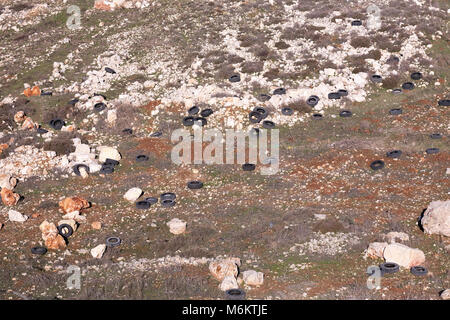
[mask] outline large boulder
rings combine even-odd
[[[107,160],[105,159],[110,159],[114,160],[119,161],[121,160],[121,156],[117,149],[116,149],[112,147],[104,146],[102,146],[96,149],[100,152],[99,155],[99,160],[102,164],[103,163]]]
[[[422,265],[425,261],[425,256],[423,252],[419,249],[411,248],[405,245],[397,243],[393,243],[386,246],[383,253],[383,256],[386,262],[392,262],[396,263],[401,266],[406,268],[410,268],[414,266]]]
[[[240,259],[234,258],[228,258],[230,259],[225,259],[211,262],[209,266],[209,269],[211,273],[217,280],[221,281],[227,276],[232,276],[236,278],[238,274],[238,266],[240,266]]]
[[[68,213],[76,211],[81,211],[82,209],[89,208],[89,205],[90,206],[88,201],[80,197],[69,197],[59,202],[59,206],[61,210],[65,213]]]
[[[421,224],[426,234],[435,234],[450,237],[450,200],[445,201],[435,201],[431,202],[421,218]]]
[[[233,276],[230,275],[225,277],[219,286],[219,289],[223,291],[226,291],[231,289],[235,289],[239,287],[236,278]]]
[[[367,250],[367,256],[371,258],[383,258],[383,253],[385,249],[388,244],[387,242],[372,242],[374,243],[370,243]]]

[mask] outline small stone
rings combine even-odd
[[[62,216],[62,218],[67,219],[72,219],[76,221],[77,222],[82,222],[86,221],[86,217],[81,215],[80,215],[79,211],[75,211],[68,213]]]
[[[63,219],[65,220],[61,220],[58,222],[58,226],[63,225],[61,224],[66,224],[71,226],[74,232],[75,231],[77,230],[77,226],[78,226],[75,220],[71,219]]]
[[[386,262],[392,262],[396,263],[401,266],[406,268],[410,268],[414,266],[422,265],[425,261],[425,256],[423,252],[419,249],[411,248],[402,244],[394,243],[387,246],[384,251],[383,256]]]
[[[46,239],[48,240],[45,240],[45,244],[48,249],[57,250],[62,250],[66,248],[66,244],[64,239],[61,235],[57,234],[55,236],[51,236]]]
[[[102,163],[106,161],[106,159],[110,159],[114,160],[119,161],[121,160],[121,156],[119,152],[115,148],[111,147],[103,146],[101,147],[99,147],[98,150],[100,152],[99,157],[99,161]]]
[[[20,195],[16,193],[13,192],[13,191],[6,188],[2,188],[0,192],[0,194],[2,201],[5,206],[12,206],[16,205],[20,198]]]
[[[45,241],[50,238],[55,238],[58,233],[58,231],[56,226],[54,223],[50,223],[46,220],[40,224],[39,229],[41,230],[42,234],[42,239]]]
[[[389,244],[394,243],[396,243],[398,239],[399,240],[402,242],[410,241],[409,240],[409,235],[405,233],[401,232],[389,232],[389,233],[385,235],[385,239]]]
[[[97,246],[94,248],[90,250],[91,254],[94,258],[101,259],[106,249],[106,244],[101,244]]]
[[[13,222],[24,222],[28,220],[28,218],[26,215],[22,215],[20,212],[13,210],[9,210],[8,213],[9,220]]]
[[[125,193],[124,197],[126,200],[130,202],[134,202],[141,196],[143,192],[140,188],[135,187],[130,189]]]
[[[238,288],[238,284],[236,278],[233,276],[226,276],[223,280],[219,286],[219,289],[223,291],[226,291],[232,289]]]
[[[10,176],[10,175],[3,174],[1,175],[0,176],[0,188],[5,188],[11,190],[13,190],[15,187],[17,183],[17,179]]]
[[[75,211],[79,211],[85,208],[89,208],[89,202],[86,200],[80,197],[69,197],[59,202],[59,207],[64,211],[62,212],[67,213]]]
[[[262,272],[258,272],[254,270],[243,271],[243,278],[244,282],[248,285],[255,286],[259,286],[263,284],[264,279],[264,275]]]
[[[171,233],[176,235],[181,234],[185,232],[187,223],[177,218],[175,218],[170,221],[166,224],[169,226],[169,230]]]
[[[92,228],[96,230],[100,230],[102,228],[102,224],[100,222],[96,221],[91,224]]]

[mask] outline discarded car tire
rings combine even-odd
[[[164,207],[171,207],[175,206],[176,202],[174,200],[168,199],[163,200],[161,201],[161,205]]]
[[[256,111],[253,111],[249,113],[249,121],[252,123],[258,123],[262,120],[262,116],[261,113],[260,113]]]
[[[265,119],[269,114],[269,113],[265,108],[261,107],[256,107],[252,110],[261,114],[261,119]]]
[[[428,270],[424,267],[420,266],[414,266],[410,268],[410,271],[413,275],[418,276],[424,276],[428,274]]]
[[[113,166],[107,166],[103,165],[99,172],[99,174],[110,174],[114,173],[114,169],[115,170]]]
[[[39,134],[44,134],[48,133],[48,130],[44,129],[40,127],[36,129],[36,132]]]
[[[319,113],[316,113],[312,115],[312,118],[318,120],[323,118],[323,115]]]
[[[63,120],[59,119],[54,119],[50,121],[49,124],[53,129],[57,130],[61,130],[62,128],[65,124],[65,122]]]
[[[118,165],[121,163],[118,161],[113,159],[107,158],[106,157],[104,164],[102,165],[107,166],[113,166],[113,167]]]
[[[89,166],[88,166],[84,164],[77,164],[73,166],[73,171],[77,176],[81,176],[80,169],[83,168],[84,168],[89,175],[90,171]]]
[[[62,224],[57,227],[58,231],[58,232],[62,237],[66,238],[70,237],[73,233],[73,229],[70,225],[66,224]]]
[[[200,112],[201,117],[204,117],[205,118],[211,115],[211,113],[212,115],[214,111],[212,109],[208,108],[209,109],[205,109]]]
[[[412,80],[420,80],[422,78],[422,74],[419,72],[415,72],[413,73],[412,73],[410,77],[411,77]]]
[[[111,68],[107,67],[105,67],[105,71],[108,73],[112,74],[116,74],[116,71]]]
[[[94,111],[99,112],[103,111],[106,107],[106,104],[105,104],[101,102],[100,103],[96,103],[94,106]]]
[[[292,115],[294,111],[290,108],[288,107],[284,107],[283,109],[282,107],[281,113],[286,116],[290,116]]]
[[[199,126],[206,126],[207,122],[207,119],[203,117],[196,117],[194,120],[194,124],[198,125]]]
[[[334,99],[332,100],[340,99],[341,97],[341,95],[337,92],[332,92],[328,94],[328,99]]]
[[[263,127],[267,129],[271,129],[275,128],[275,123],[271,121],[267,120],[266,120],[264,121],[263,122]]]
[[[377,171],[375,170],[379,170],[383,168],[384,168],[385,165],[384,161],[380,160],[375,160],[377,161],[373,161],[370,165],[371,169]]]
[[[192,116],[193,115],[199,114],[197,113],[200,111],[199,107],[195,106],[192,106],[192,107],[188,109],[188,114]]]
[[[343,118],[350,117],[352,116],[352,112],[348,110],[343,110],[339,113],[340,117],[345,117]]]
[[[151,205],[151,203],[147,201],[143,200],[145,201],[140,201],[136,202],[136,208],[139,209],[149,209]]]
[[[195,119],[194,121],[194,117],[190,116],[188,116],[184,118],[183,121],[182,120],[184,126],[193,126]]]
[[[150,133],[150,137],[158,137],[162,136],[162,132],[157,131],[159,132],[155,132],[151,134]]]
[[[338,93],[341,97],[348,96],[348,91],[344,89],[339,89],[337,93]]]
[[[113,237],[108,237],[105,242],[106,246],[109,247],[116,247],[120,245],[121,243],[121,239],[119,237],[111,236]]]
[[[284,88],[278,88],[273,91],[273,95],[281,95],[286,94],[286,89]]]
[[[362,26],[362,21],[360,20],[354,20],[351,22],[351,26]]]
[[[134,131],[130,128],[125,128],[127,129],[123,129],[122,132],[122,133],[129,134],[131,135],[133,132]]]
[[[50,91],[45,91],[47,92],[41,91],[41,96],[52,96],[53,93]]]
[[[245,291],[241,289],[237,288],[233,289],[230,289],[225,292],[226,299],[229,300],[244,300],[246,295]]]
[[[381,83],[382,81],[382,77],[380,75],[374,74],[373,76],[372,74],[370,78],[372,82],[377,83]]]
[[[438,103],[439,106],[450,106],[450,99],[442,99],[444,100],[439,100]]]
[[[79,102],[79,99],[75,98],[71,100],[67,103],[74,106],[75,104]]]
[[[443,137],[442,134],[438,133],[434,133],[430,135],[430,138],[433,139],[441,139]]]
[[[395,150],[387,152],[386,156],[390,158],[398,158],[402,155],[402,151],[398,150]]]
[[[151,204],[156,204],[158,202],[158,198],[154,197],[148,197],[144,199],[146,200],[145,201],[149,202]]]
[[[238,74],[234,74],[236,75],[232,75],[229,79],[230,82],[235,83],[240,82],[241,80],[240,75]]]
[[[426,148],[426,153],[429,154],[436,154],[440,152],[440,149],[438,148],[428,148],[427,150]]]
[[[43,254],[47,253],[47,248],[38,246],[36,247],[32,247],[31,249],[31,253],[37,255],[45,255]]]
[[[136,156],[136,162],[142,162],[150,160],[148,159],[150,158],[146,155],[140,155]]]
[[[190,189],[201,189],[203,187],[203,183],[199,181],[191,181],[187,183],[187,187]]]
[[[176,199],[176,195],[173,193],[167,192],[169,193],[164,193],[160,195],[161,203],[164,200],[174,200]]]
[[[400,108],[393,108],[395,109],[391,109],[389,112],[390,115],[398,115],[402,114],[402,109]]]
[[[314,96],[310,96],[306,101],[307,105],[308,105],[312,107],[314,107],[318,103],[320,99],[317,96],[313,95]]]
[[[411,82],[406,82],[402,84],[402,89],[406,90],[410,90],[414,89],[415,85]]]
[[[242,169],[245,171],[251,171],[255,170],[256,166],[255,164],[246,163],[242,165]]]
[[[384,263],[379,265],[382,274],[392,274],[398,272],[399,270],[400,269],[398,264],[391,262],[386,262]]]

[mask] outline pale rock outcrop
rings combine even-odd
[[[243,278],[244,282],[248,285],[255,286],[259,286],[263,284],[264,279],[264,275],[262,272],[258,272],[254,270],[248,270],[243,272]]]
[[[431,202],[421,218],[421,224],[426,234],[435,234],[450,237],[450,200],[445,201],[435,201]]]
[[[411,248],[402,244],[394,243],[387,245],[383,253],[383,256],[386,262],[392,262],[396,263],[401,266],[407,268],[411,268],[411,267],[423,264],[425,261],[425,256],[423,252],[419,249]]]

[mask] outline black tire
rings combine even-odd
[[[382,275],[387,274],[392,274],[398,272],[400,269],[399,265],[395,263],[391,262],[386,262],[384,263],[379,265]]]
[[[183,122],[184,127],[185,126],[193,126],[195,119],[194,121],[194,117],[190,116],[186,116],[188,117],[184,117],[182,122]]]
[[[49,124],[54,130],[61,130],[64,125],[65,125],[65,122],[63,120],[59,119],[54,119],[50,121]]]
[[[197,126],[202,126],[202,127],[207,125],[207,119],[203,117],[196,117],[194,120],[194,124],[199,125]]]
[[[100,103],[96,103],[94,106],[94,111],[99,112],[103,111],[106,107],[106,104],[105,104],[101,102]]]
[[[81,176],[80,169],[80,168],[84,168],[89,175],[90,171],[89,166],[88,166],[84,164],[77,164],[75,165],[74,165],[72,169],[73,169],[73,171],[77,176]]]
[[[377,161],[373,161],[370,165],[371,169],[375,171],[378,170],[383,169],[385,165],[384,161],[380,160],[375,160]]]
[[[99,172],[99,174],[110,174],[114,173],[115,170],[113,166],[107,166],[103,165]]]
[[[116,247],[120,245],[121,243],[121,239],[118,237],[113,236],[106,238],[106,239],[105,243],[107,247]]]
[[[343,110],[339,113],[340,117],[345,117],[343,118],[350,117],[352,116],[352,112],[348,110]]]
[[[106,159],[105,160],[105,161],[103,165],[106,166],[111,166],[115,167],[115,166],[119,165],[119,161],[112,159],[108,158]]]
[[[286,89],[284,88],[278,88],[273,91],[273,95],[282,95],[286,94]]]
[[[54,94],[50,91],[41,91],[41,96],[51,96]]]
[[[252,123],[258,123],[262,120],[262,116],[261,113],[260,113],[256,111],[253,111],[249,113],[249,121]]]
[[[402,155],[402,151],[398,150],[395,150],[387,152],[386,156],[390,158],[398,158]]]
[[[256,167],[256,165],[254,164],[246,163],[242,165],[242,169],[245,171],[254,171]]]
[[[312,118],[318,120],[323,118],[323,115],[318,113],[316,113],[312,115]]]
[[[47,253],[47,248],[38,246],[36,247],[32,247],[31,249],[31,253],[37,255],[45,255],[43,254]]]
[[[123,129],[122,132],[122,133],[131,135],[133,132],[134,131],[130,128],[125,128],[127,129]]]
[[[328,94],[328,99],[331,99],[336,100],[341,98],[341,95],[337,92],[332,92]]]
[[[227,300],[245,300],[245,298],[246,294],[244,290],[237,288],[235,289],[230,289],[225,292],[226,301]]]
[[[430,135],[430,138],[433,139],[441,139],[443,137],[442,134],[438,133],[434,133]]]
[[[339,93],[341,97],[348,96],[348,91],[344,89],[339,89],[338,91],[338,95]]]
[[[354,20],[351,22],[351,26],[362,26],[362,21],[360,20]]]
[[[402,84],[402,89],[405,90],[411,90],[415,88],[415,85],[411,82],[406,82]]]
[[[58,231],[58,232],[61,236],[65,238],[69,238],[73,233],[74,232],[72,227],[70,225],[66,224],[62,224],[57,227]]]
[[[275,126],[275,123],[269,120],[265,120],[264,122],[263,120],[263,127],[267,129],[271,129],[275,128],[276,124]]]
[[[164,193],[160,195],[160,199],[162,203],[163,200],[174,200],[176,199],[176,195],[175,193],[167,192],[169,193]]]
[[[426,148],[426,153],[429,154],[436,154],[440,152],[440,149],[438,148],[428,148],[427,150]]]
[[[44,129],[40,127],[36,129],[36,132],[39,134],[44,134],[48,133],[48,130]]]
[[[146,155],[140,155],[136,156],[136,162],[142,162],[150,160],[148,159],[150,158]]]
[[[151,203],[147,201],[143,200],[145,201],[139,201],[135,203],[137,209],[149,209],[151,205]]]
[[[112,74],[116,74],[116,71],[111,68],[107,67],[105,67],[105,71],[108,73]]]
[[[161,203],[162,206],[167,208],[175,206],[176,202],[174,200],[166,199],[164,200],[162,200]]]
[[[203,109],[200,113],[201,117],[202,117],[206,118],[212,114],[213,114],[214,111],[212,109],[208,108],[209,109]]]
[[[199,181],[191,181],[187,183],[187,187],[190,189],[201,189],[203,187],[203,183]]]
[[[422,79],[422,74],[419,72],[413,72],[410,77],[411,77],[412,80],[418,80]]]
[[[158,202],[158,198],[154,197],[148,197],[144,199],[146,200],[145,201],[149,202],[151,204],[156,204]]]
[[[192,116],[198,114],[198,113],[200,110],[200,108],[196,106],[192,106],[192,107],[188,109],[188,114]]]
[[[230,82],[235,83],[240,82],[241,80],[240,75],[238,74],[234,74],[236,75],[232,75],[229,79]]]
[[[383,79],[382,80],[382,76],[375,74],[373,75],[371,75],[370,80],[375,83],[381,83]]]
[[[291,116],[294,112],[291,108],[287,107],[283,107],[285,108],[282,108],[281,113],[286,116]]]
[[[400,108],[393,108],[395,109],[391,109],[389,112],[390,115],[398,115],[402,114],[402,109]]]
[[[311,96],[306,100],[306,104],[312,107],[314,107],[319,102],[320,98],[314,95],[313,95]]]
[[[439,106],[450,106],[450,99],[442,99],[444,100],[439,100],[438,103]]]
[[[256,107],[252,110],[255,112],[257,112],[261,114],[261,119],[266,119],[269,114],[269,113],[265,108],[261,107]]]
[[[422,266],[414,266],[410,268],[410,271],[413,275],[418,276],[424,276],[428,274],[428,269]]]

